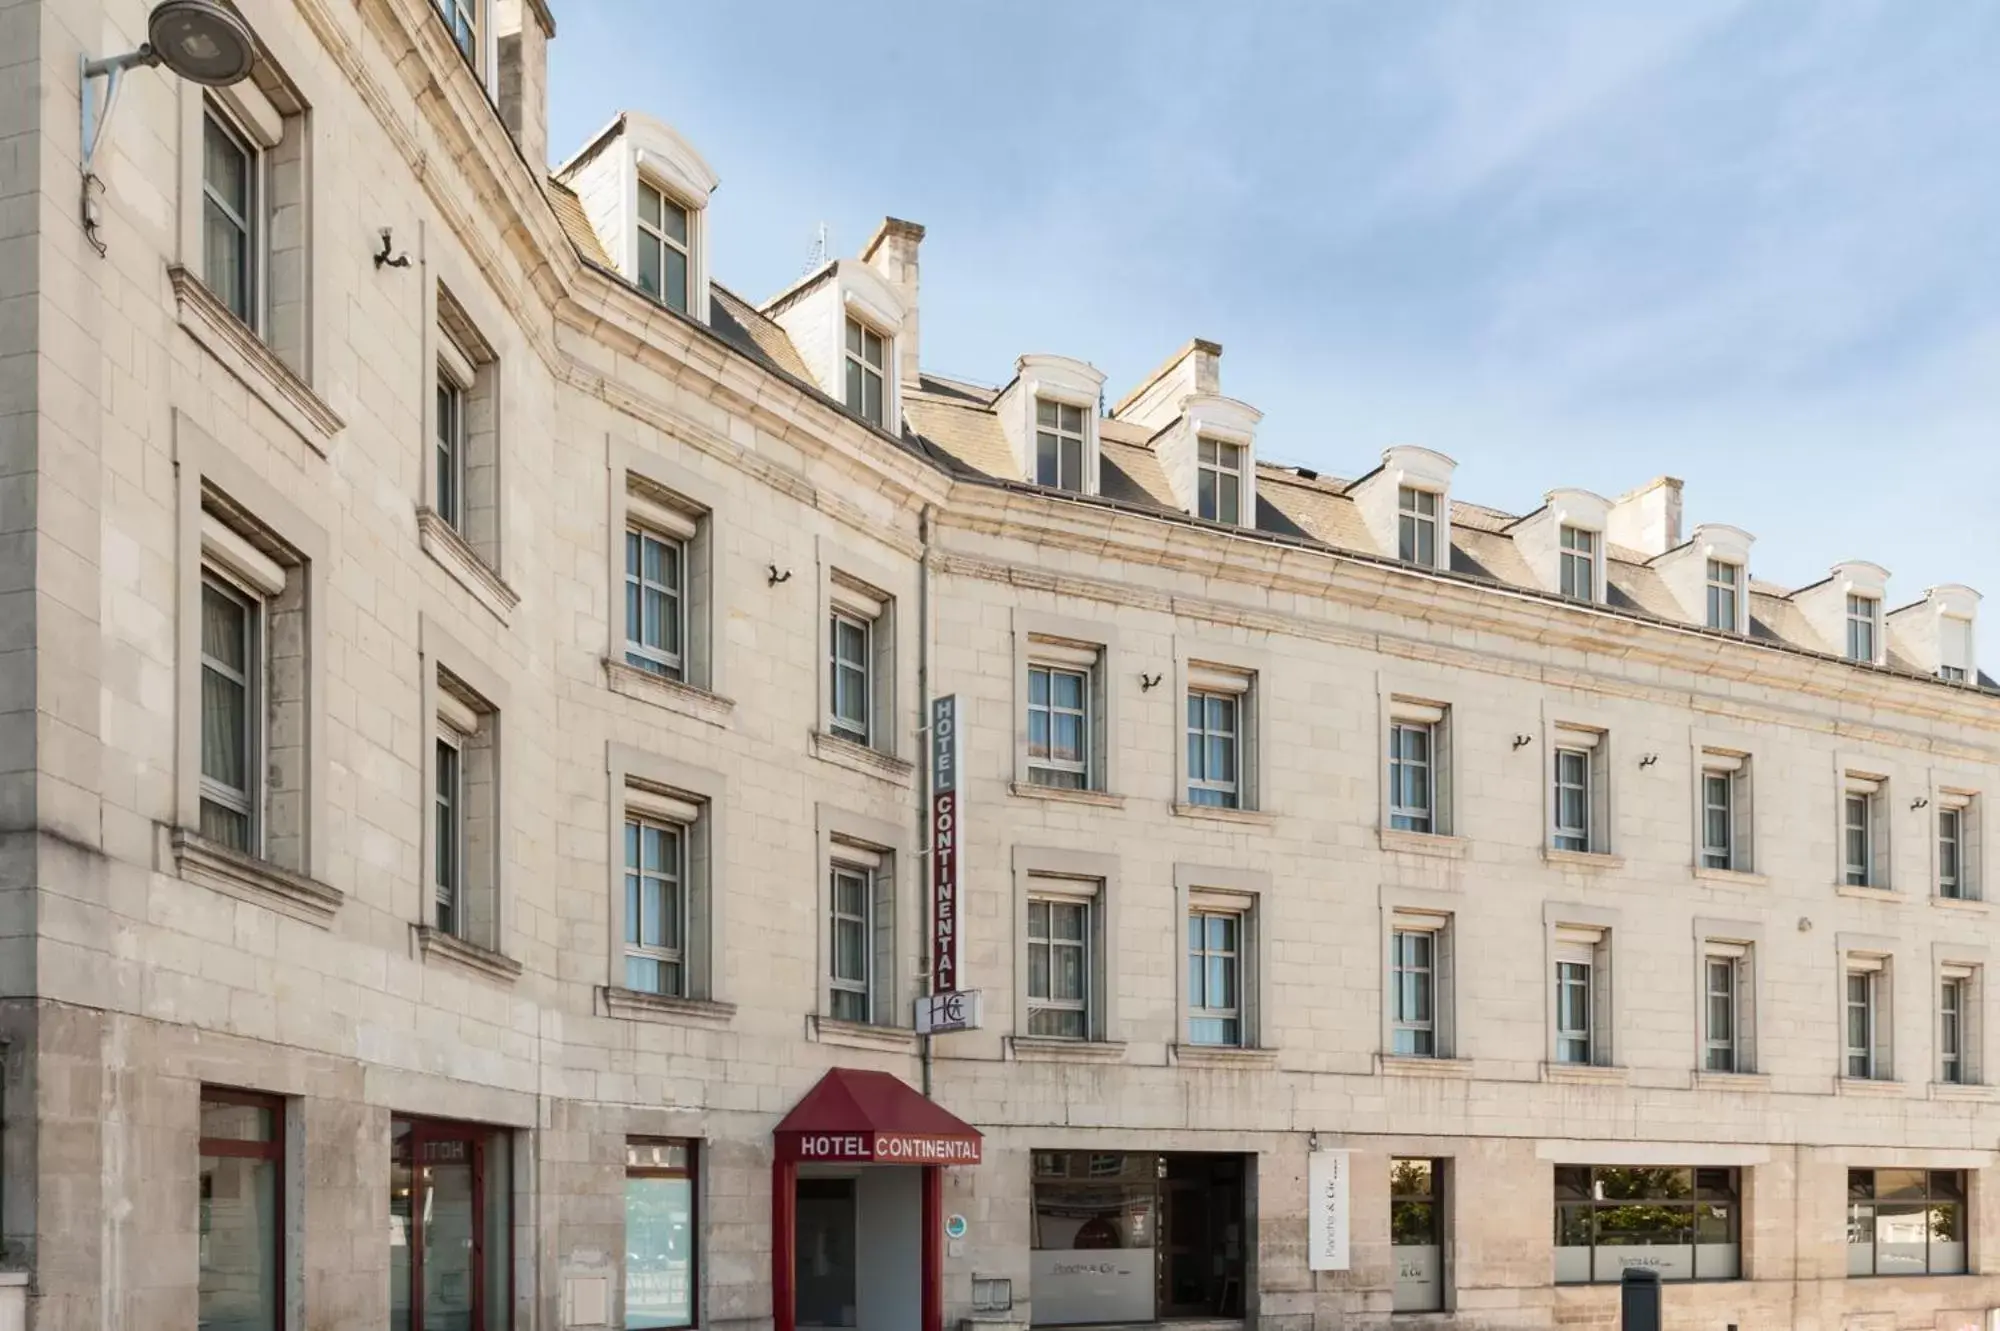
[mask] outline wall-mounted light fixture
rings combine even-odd
[[[161,0],[148,15],[148,40],[133,51],[110,57],[81,59],[81,126],[82,222],[88,239],[101,256],[107,248],[98,233],[101,227],[93,187],[102,188],[93,170],[94,157],[114,110],[123,73],[130,68],[162,66],[181,77],[206,86],[228,86],[248,77],[255,59],[255,38],[244,20],[216,0]],[[92,80],[105,80],[101,102],[96,95]]]
[[[1640,770],[1648,769],[1659,761],[1659,755],[1656,753],[1650,753],[1642,756],[1639,763]]]
[[[1162,673],[1155,673],[1150,676],[1141,671],[1140,678],[1142,692],[1148,692],[1159,685],[1162,679]]]
[[[1513,736],[1512,743],[1513,749],[1517,751],[1533,742],[1533,736],[1529,734],[1518,733]]]
[[[1910,806],[1912,810],[1920,810],[1928,806],[1930,800],[1925,796],[1918,796]]]

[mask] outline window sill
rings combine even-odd
[[[1879,901],[1889,903],[1901,902],[1906,899],[1905,894],[1890,888],[1884,888],[1840,883],[1835,885],[1836,895],[1851,899]]]
[[[1248,1069],[1271,1069],[1277,1066],[1277,1053],[1276,1049],[1198,1045],[1178,1043],[1168,1047],[1172,1064],[1183,1066]]]
[[[344,899],[344,893],[331,886],[213,842],[187,829],[174,829],[170,843],[180,877],[188,881],[279,912],[322,928],[329,928]]]
[[[806,1019],[806,1037],[809,1041],[842,1047],[914,1055],[917,1050],[917,1034],[910,1029],[844,1021],[809,1013]]]
[[[1402,1077],[1456,1079],[1470,1078],[1474,1073],[1471,1060],[1461,1058],[1406,1056],[1377,1054],[1377,1071],[1379,1075]]]
[[[1625,861],[1622,856],[1606,852],[1582,852],[1565,850],[1544,846],[1542,852],[1544,860],[1553,865],[1578,868],[1595,871],[1619,870],[1625,868]]]
[[[1607,1085],[1625,1085],[1629,1079],[1629,1069],[1622,1066],[1606,1066],[1546,1062],[1541,1065],[1543,1082]]]
[[[1387,828],[1378,828],[1379,845],[1384,851],[1403,852],[1442,858],[1463,859],[1467,853],[1470,844],[1465,838],[1439,833],[1426,833]]]
[[[1122,810],[1125,806],[1125,797],[1098,791],[1044,786],[1016,781],[1009,784],[1009,794],[1015,797]]]
[[[1692,875],[1695,879],[1734,887],[1768,887],[1769,880],[1765,875],[1748,871],[1716,868],[1697,865],[1692,868]]]
[[[1016,1061],[1031,1062],[1086,1062],[1107,1063],[1123,1061],[1126,1049],[1125,1042],[1082,1040],[1015,1035],[1008,1038],[1007,1045],[1009,1056]]]
[[[1176,802],[1171,805],[1171,812],[1177,816],[1208,820],[1243,826],[1269,828],[1276,825],[1276,815],[1264,811]]]
[[[1865,1098],[1904,1098],[1909,1090],[1906,1084],[1896,1080],[1838,1077],[1835,1084],[1836,1093],[1845,1096],[1855,1096]]]
[[[809,732],[809,751],[813,757],[858,773],[890,781],[905,787],[912,785],[914,774],[913,764],[863,745],[815,729]]]
[[[423,550],[479,601],[496,619],[505,625],[520,598],[463,537],[433,509],[421,506],[417,511],[420,541]]]
[[[1770,1074],[1709,1072],[1697,1070],[1692,1074],[1691,1089],[1701,1091],[1726,1091],[1742,1093],[1765,1093],[1771,1090]]]
[[[418,952],[427,964],[440,960],[510,985],[522,972],[522,963],[501,953],[472,943],[430,926],[412,925]]]
[[[610,691],[716,726],[726,726],[730,721],[736,704],[733,700],[693,685],[670,679],[607,657],[603,662]]]
[[[344,428],[344,421],[278,354],[209,291],[197,275],[177,264],[168,270],[176,301],[177,320],[181,328],[213,356],[296,433],[303,442],[323,458],[329,452],[333,438]]]
[[[1986,1102],[2000,1099],[2000,1087],[1974,1083],[1950,1083],[1932,1082],[1927,1087],[1928,1098],[1934,1101]]]
[[[1929,900],[1933,906],[1950,911],[1958,911],[1976,915],[1986,915],[1991,913],[1992,903],[1979,899],[1947,897],[1932,895]]]
[[[734,1004],[710,1000],[673,997],[602,985],[599,989],[607,1015],[679,1025],[704,1025],[726,1024],[732,1020],[737,1009]]]

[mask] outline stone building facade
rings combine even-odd
[[[1010,1324],[1186,1321],[1305,1327],[1608,1325],[1624,1264],[1663,1271],[1671,1327],[1961,1328],[2000,1305],[2000,1111],[1988,985],[1988,801],[2000,793],[2000,700],[1972,657],[1975,592],[1940,586],[1897,605],[1883,568],[1855,561],[1798,590],[1758,582],[1746,531],[1683,521],[1680,483],[1664,478],[1612,500],[1565,488],[1524,516],[1459,499],[1448,457],[1398,446],[1351,480],[1259,461],[1257,408],[1224,395],[1218,345],[1193,340],[1122,398],[1085,359],[1024,354],[996,390],[921,371],[918,226],[890,218],[866,245],[758,306],[709,274],[711,167],[672,128],[632,111],[545,173],[548,10],[535,0],[239,0],[261,49],[250,81],[214,91],[140,68],[81,183],[79,59],[138,44],[140,0],[0,0],[6,257],[0,275],[0,1010],[5,1056],[0,1222],[10,1292],[37,1331],[203,1325],[363,1328],[918,1325],[912,1190],[882,1174],[800,1165],[791,1309],[774,1309],[774,1128],[832,1068],[889,1074],[978,1130],[983,1159],[941,1171],[943,1314]],[[928,704],[952,695],[963,732],[962,985],[984,996],[980,1028],[922,1040],[911,1022],[929,981]],[[1341,1166],[1345,1262],[1317,1253],[1308,1183]]]

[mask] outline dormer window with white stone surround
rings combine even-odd
[[[902,293],[874,268],[859,259],[838,259],[814,271],[764,305],[763,312],[784,329],[820,388],[869,425],[896,433],[901,431],[901,386],[898,373],[899,345],[907,317]]]
[[[1082,361],[1050,355],[1028,355],[1018,360],[1016,378],[997,397],[994,408],[1022,480],[1080,494],[1099,493],[1098,402],[1104,379],[1102,372]]]
[[[706,324],[709,316],[707,202],[718,182],[715,173],[687,141],[665,124],[640,112],[626,111],[556,172],[556,179],[574,190],[604,249],[630,283],[657,302]]]
[[[1450,481],[1457,465],[1452,459],[1428,449],[1404,445],[1385,450],[1381,466],[1348,487],[1357,512],[1384,555],[1423,567],[1448,570],[1450,563]]]
[[[1739,634],[1749,633],[1749,558],[1754,536],[1738,528],[1722,524],[1704,524],[1695,528],[1689,540],[1653,558],[1650,562],[1688,622],[1724,632]]]
[[[1885,619],[1890,642],[1899,660],[1951,683],[1974,683],[1979,679],[1975,650],[1975,626],[1980,594],[1967,586],[1947,584],[1927,589],[1923,599],[1890,612]]]
[[[1879,566],[1865,561],[1850,561],[1835,566],[1826,580],[1793,593],[1791,598],[1828,652],[1859,663],[1879,665],[1886,662],[1886,637],[1883,626],[1883,607],[1889,573]]]
[[[1548,492],[1542,508],[1512,524],[1508,530],[1520,555],[1544,589],[1572,600],[1596,604],[1605,601],[1605,572],[1606,529],[1611,505],[1606,499],[1587,491],[1568,488]]]
[[[1114,419],[1150,431],[1150,444],[1176,502],[1193,516],[1227,525],[1253,527],[1257,524],[1255,434],[1262,413],[1247,404],[1219,394],[1220,345],[1197,338],[1185,345],[1121,400],[1111,413]]]

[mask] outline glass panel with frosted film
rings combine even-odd
[[[693,1210],[693,1184],[690,1178],[628,1178],[626,1182],[626,1331],[661,1331],[689,1326],[693,1318],[693,1258],[696,1240]]]

